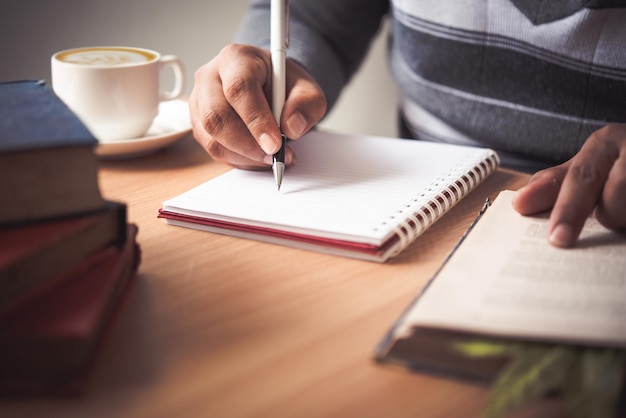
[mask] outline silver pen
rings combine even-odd
[[[288,43],[288,0],[271,0],[270,37],[270,44],[272,76],[272,108],[273,114],[279,126],[286,96],[286,50]],[[285,158],[286,136],[282,134],[282,143],[279,151],[273,155],[273,162],[272,167],[277,187],[280,191],[285,168]]]

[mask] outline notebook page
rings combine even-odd
[[[489,150],[389,138],[312,132],[302,139],[290,143],[297,156],[297,164],[287,168],[280,192],[277,192],[272,171],[250,171],[234,169],[164,203],[163,210],[251,225],[275,228],[287,231],[338,239],[357,239],[361,242],[379,244],[392,234],[399,221],[406,218],[406,213],[414,211],[415,206],[426,205],[440,190],[493,153]]]

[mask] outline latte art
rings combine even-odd
[[[148,62],[156,59],[156,56],[146,51],[127,48],[87,48],[71,50],[58,55],[57,59],[64,62],[86,65],[105,66],[114,66]]]

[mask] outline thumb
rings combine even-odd
[[[299,65],[288,59],[287,68],[288,66],[287,87],[288,95],[286,99],[281,120],[281,125],[286,136],[291,139],[298,139],[312,128],[316,124],[320,121],[325,114],[327,109],[327,103],[325,95],[322,89],[307,71]]]

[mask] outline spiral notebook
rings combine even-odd
[[[382,262],[398,254],[498,167],[499,159],[494,150],[393,138],[340,134],[316,131],[290,144],[297,156],[297,163],[286,170],[282,186],[278,191],[271,171],[252,171],[233,169],[163,203],[158,216],[166,219],[169,224],[349,257]]]

